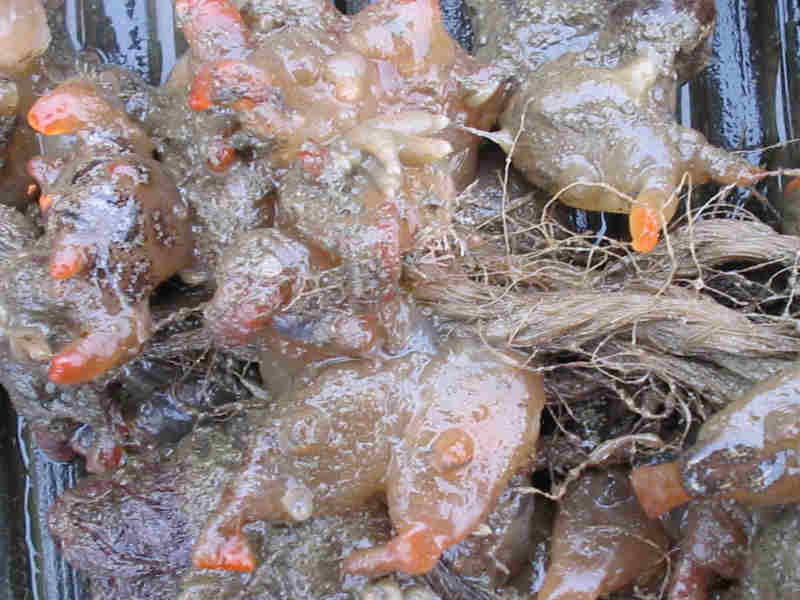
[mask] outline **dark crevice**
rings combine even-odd
[[[4,389],[0,387],[0,451],[2,455],[0,462],[0,600],[24,598],[29,588],[30,572],[25,545],[24,516],[24,487],[25,475],[15,440],[17,418]]]

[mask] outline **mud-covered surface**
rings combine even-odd
[[[18,530],[10,513],[0,513],[11,547],[0,547],[0,583],[33,587],[47,600],[79,597],[83,573],[90,579],[87,598],[280,599],[635,598],[785,598],[793,579],[768,573],[770,563],[790,572],[792,512],[771,507],[797,501],[797,239],[788,209],[779,235],[771,205],[751,185],[790,206],[800,187],[777,167],[794,167],[791,151],[766,153],[689,128],[686,82],[722,56],[713,2],[706,0],[464,2],[427,0],[365,2],[182,0],[85,11],[91,3],[51,0],[24,13],[0,5],[0,16],[26,38],[12,67],[0,65],[0,140],[5,148],[0,176],[0,382],[24,425],[11,435],[30,453],[25,469],[52,483],[31,493],[13,482],[19,467],[0,469],[0,493],[19,498],[34,529]],[[21,536],[32,539],[30,582],[15,573],[14,548]],[[101,27],[139,40],[128,54]],[[62,463],[87,470],[79,482],[57,476]],[[755,23],[766,22],[764,11],[748,5]],[[718,2],[723,28],[732,8]]]
[[[240,528],[252,520],[305,521],[314,515],[337,514],[380,494],[386,495],[396,536],[382,545],[352,553],[343,564],[344,572],[377,576],[399,571],[417,575],[429,571],[446,549],[462,541],[486,518],[509,479],[528,459],[535,446],[544,399],[540,377],[504,366],[501,360],[483,356],[481,345],[456,340],[440,347],[432,358],[412,349],[405,357],[383,361],[377,368],[369,362],[343,362],[318,371],[312,381],[299,381],[279,402],[282,406],[251,440],[251,448],[235,481],[226,489],[218,509],[197,541],[192,560],[197,567],[251,570],[255,562]],[[497,400],[489,401],[495,391]]]
[[[610,469],[604,472],[587,471],[567,492],[560,504],[553,528],[550,552],[550,566],[537,597],[544,599],[584,596],[595,597],[605,595],[637,580],[643,585],[658,572],[657,566],[663,559],[669,543],[659,522],[649,520],[636,499],[625,472],[618,469]]]
[[[564,4],[531,0],[512,2],[484,2],[480,0],[466,0],[473,18],[475,54],[495,61],[518,78],[567,53],[580,53],[582,64],[610,68],[618,67],[632,58],[652,52],[663,57],[676,57],[678,62],[674,76],[685,81],[705,66],[715,15],[715,3],[706,1],[618,2],[606,0],[582,0]]]
[[[786,508],[776,520],[762,530],[753,542],[752,551],[749,555],[743,570],[741,590],[730,593],[728,597],[744,600],[768,600],[793,597],[800,593],[800,584],[796,559],[798,549],[797,528],[797,506],[793,505]]]
[[[792,365],[774,376],[762,381],[710,417],[699,429],[696,441],[684,451],[678,461],[638,468],[631,476],[643,506],[651,516],[658,516],[690,499],[721,497],[731,498],[749,505],[768,506],[798,502],[795,446],[797,436],[798,378],[797,365]]]

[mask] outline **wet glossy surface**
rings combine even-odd
[[[25,70],[35,58],[44,53],[50,43],[51,37],[44,9],[40,0],[4,0],[0,5],[0,72],[7,74]]]
[[[262,432],[255,436],[243,469],[229,488],[194,549],[194,566],[250,571],[256,565],[241,531],[241,524],[260,519],[302,521],[314,515],[340,512],[364,502],[379,492],[385,492],[397,536],[387,543],[349,555],[344,564],[345,571],[375,575],[397,570],[418,574],[432,568],[442,551],[467,536],[484,518],[507,481],[532,450],[538,434],[538,418],[543,400],[540,380],[487,357],[474,342],[450,342],[435,357],[417,353],[378,364],[361,361],[329,366],[304,386],[294,388],[280,403],[285,413],[271,416]]]
[[[582,209],[630,213],[630,229],[635,250],[648,251],[657,244],[660,228],[675,214],[678,205],[677,192],[686,176],[694,185],[707,182],[747,184],[757,180],[759,170],[742,159],[709,144],[701,134],[676,123],[671,115],[674,83],[661,80],[658,62],[643,57],[614,70],[581,67],[581,56],[568,54],[560,59],[542,66],[519,89],[501,118],[504,135],[502,145],[529,180],[555,194],[566,204]]]
[[[308,20],[303,26],[268,34],[257,48],[251,49],[226,2],[217,2],[219,19],[201,22],[202,11],[197,10],[197,25],[189,18],[184,18],[192,33],[187,36],[200,62],[212,60],[212,55],[229,56],[247,55],[247,60],[212,63],[202,68],[194,83],[190,100],[196,108],[203,109],[214,103],[231,104],[238,110],[245,126],[258,135],[280,140],[284,157],[293,157],[306,141],[319,144],[371,117],[413,108],[445,113],[454,122],[478,125],[478,121],[491,122],[491,108],[485,106],[480,117],[473,109],[490,101],[488,96],[464,105],[464,98],[499,80],[490,82],[491,69],[482,68],[468,57],[447,34],[441,23],[438,8],[430,2],[394,3],[369,7],[352,18],[338,16],[326,2],[319,2],[314,21]],[[213,31],[214,26],[239,31],[234,42],[225,37],[209,51],[205,43],[208,38],[195,34],[195,30]],[[446,138],[466,140],[470,137],[451,128]],[[446,71],[459,77],[440,77]],[[282,92],[280,98],[273,97],[277,91]]]
[[[538,600],[593,600],[656,572],[668,548],[668,541],[659,523],[647,518],[638,503],[624,471],[613,469],[606,471],[589,470],[570,487],[566,495],[560,502],[551,540],[550,566],[537,596]]]
[[[75,153],[66,157],[37,157],[30,162],[29,171],[38,180],[43,200],[39,202],[46,216],[46,235],[39,245],[50,246],[48,274],[57,290],[53,295],[70,294],[73,284],[81,288],[92,288],[96,300],[88,315],[84,302],[79,303],[84,314],[78,320],[83,323],[82,337],[52,357],[49,376],[54,382],[71,384],[90,380],[129,359],[150,334],[149,296],[156,286],[189,264],[192,248],[189,210],[172,182],[149,156],[153,146],[142,130],[113,102],[106,98],[101,88],[84,81],[70,81],[38,100],[27,116],[30,126],[47,135],[78,133],[80,141]]]
[[[800,471],[798,463],[800,388],[798,367],[793,367],[761,382],[709,418],[700,429],[695,443],[683,452],[680,460],[655,466],[643,466],[633,471],[633,482],[640,500],[650,516],[656,517],[693,498],[732,498],[745,504],[760,506],[800,501]]]
[[[717,575],[726,579],[737,579],[741,574],[753,529],[750,511],[732,501],[712,500],[696,500],[689,504],[686,512],[684,529],[679,551],[671,577],[668,600],[706,600]]]
[[[523,77],[548,62],[556,60],[567,53],[581,53],[584,66],[615,68],[623,65],[635,57],[649,54],[678,59],[676,64],[678,77],[682,80],[688,79],[703,67],[714,18],[715,4],[712,0],[638,0],[622,3],[611,0],[581,0],[563,3],[546,0],[522,0],[514,2],[496,2],[489,0],[466,0],[474,12],[473,23],[476,30],[476,56],[502,67],[515,77]]]
[[[219,183],[217,188],[228,194],[225,199],[220,201],[220,205],[230,199],[236,200],[240,198],[239,192],[245,188],[245,186],[241,184],[241,181],[245,181],[248,179],[242,174],[239,183],[233,184],[227,187],[223,185],[221,179],[215,180]],[[215,594],[220,598],[224,596],[224,594],[218,591],[212,591],[215,585],[219,588],[225,587],[227,585],[237,589],[240,594],[244,597],[246,597],[248,592],[241,592],[236,584],[232,584],[230,580],[224,580],[220,579],[213,582],[209,581],[206,581],[206,590],[203,597],[211,597]],[[221,230],[229,224],[233,223],[234,219],[229,219],[228,217],[233,211],[228,211],[220,210],[215,213],[217,207],[209,206],[208,214],[206,223],[213,223],[216,216],[225,215],[225,218],[218,221],[226,221],[220,227]],[[201,190],[202,185],[196,185],[195,189],[200,191],[192,192],[196,198],[199,198],[199,202],[192,203],[196,206],[206,201],[206,206],[208,206],[207,197],[214,197],[214,193],[210,193],[206,197],[206,191],[208,188]],[[235,154],[234,152],[235,159],[233,164],[229,165],[229,169],[240,169],[243,157],[247,156],[246,152],[240,152],[238,145]],[[23,347],[27,346],[32,351],[36,351],[36,344],[37,340],[29,338],[31,336],[20,336],[19,339]],[[224,237],[227,233],[224,235],[220,235],[213,243],[209,243],[207,247],[216,248],[216,246],[229,242],[227,241],[236,237],[234,235],[229,238]],[[301,327],[297,327],[295,322],[284,325],[283,331],[287,331],[295,333],[302,329]],[[165,161],[171,161],[176,163],[181,162],[174,157],[180,153],[169,151],[164,154]],[[282,539],[280,540],[289,539],[293,543],[298,543],[301,538],[292,538],[290,534],[280,539],[275,533],[275,540]],[[268,550],[267,548],[264,555],[259,556],[259,563],[263,565],[266,561],[265,560]],[[292,19],[295,19],[300,22],[308,18],[308,14],[305,17],[301,16],[299,17],[291,16]],[[68,339],[71,334],[70,332],[67,332],[59,335],[64,339]],[[256,592],[253,588],[254,584],[250,584],[250,595],[253,596]],[[242,212],[246,212],[248,207],[247,203],[242,202],[243,209]],[[311,205],[311,199],[316,197],[309,194],[305,197],[309,198],[309,205]],[[260,171],[252,177],[258,177],[263,175],[264,171]],[[253,18],[253,14],[252,11],[249,15],[251,20],[254,21],[258,19]],[[282,580],[280,575],[274,578],[276,582]],[[216,250],[212,249],[208,255],[213,256]],[[291,565],[291,559],[289,559],[286,566],[288,569]],[[256,33],[256,37],[263,34],[260,29]],[[781,7],[786,8],[785,3],[780,2],[778,3]],[[198,127],[198,131],[202,131],[205,125],[203,125]],[[733,136],[735,135],[734,126],[730,130]],[[204,145],[204,143],[198,143],[196,144],[198,148]],[[316,166],[313,161],[309,161],[312,167]],[[754,88],[747,88],[753,93],[755,93]],[[229,156],[224,151],[220,156]],[[252,191],[248,191],[247,193],[255,195],[257,194]],[[199,514],[204,512],[199,509],[195,511]],[[187,179],[195,176],[186,174]],[[330,239],[336,239],[334,235],[330,235]],[[223,150],[230,147],[222,145]],[[197,164],[201,164],[201,168],[206,168],[202,166],[202,160]],[[172,120],[177,121],[177,117],[173,117]],[[250,6],[255,3],[245,3]],[[194,184],[194,181],[189,181],[190,184]],[[314,225],[313,221],[309,226],[310,227]],[[732,93],[735,94],[737,90],[733,90]],[[313,15],[313,10],[308,13]],[[0,240],[0,246],[2,246],[2,240]],[[368,157],[369,160],[373,160],[373,158]],[[379,539],[378,536],[372,539]],[[177,110],[176,112],[171,114],[178,114]],[[53,410],[57,409],[57,404],[56,406]],[[788,10],[792,10],[790,6]],[[268,11],[264,11],[265,15]],[[230,230],[234,230],[233,226]],[[296,536],[300,536],[299,532]],[[577,5],[577,2],[572,4]],[[174,128],[177,129],[177,124]],[[790,46],[791,41],[788,42]],[[4,384],[8,385],[5,381]],[[154,121],[150,121],[152,124]],[[191,187],[190,185],[185,187]],[[52,410],[48,408],[47,410]],[[461,454],[460,452],[456,454]]]
[[[191,72],[195,73],[188,102],[196,110],[232,106],[244,131],[272,145],[269,162],[281,166],[295,165],[281,180],[277,225],[329,254],[331,262],[343,262],[353,280],[353,301],[375,306],[395,295],[402,254],[410,249],[412,235],[431,220],[446,227],[450,215],[424,212],[431,196],[439,206],[447,206],[473,175],[479,138],[458,126],[489,127],[496,117],[504,89],[494,70],[476,63],[451,39],[443,28],[437,6],[429,1],[377,4],[350,18],[340,15],[326,2],[310,3],[317,8],[312,19],[300,10],[289,28],[269,30],[270,19],[261,18],[248,29],[239,13],[225,0],[204,3],[182,2],[179,14],[192,51]]]
[[[273,229],[259,229],[238,238],[223,256],[217,270],[217,291],[205,311],[205,319],[219,344],[233,346],[255,342],[262,350],[262,375],[273,391],[281,378],[295,376],[305,365],[314,361],[340,356],[378,356],[381,351],[396,353],[409,345],[410,328],[424,328],[417,312],[406,297],[399,294],[380,307],[372,306],[359,309],[352,301],[352,284],[359,281],[333,262],[327,253],[301,243],[296,236]]]
[[[800,412],[800,369],[794,368],[761,383],[709,419],[700,431],[696,444],[687,452],[682,461],[682,482],[691,495],[729,495],[742,502],[753,504],[770,504],[800,501]]]

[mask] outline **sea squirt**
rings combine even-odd
[[[51,35],[45,12],[40,0],[3,0],[0,4],[0,145],[4,161],[10,138],[16,124],[20,101],[20,92],[15,78],[29,70],[34,59],[45,52],[51,40]]]
[[[634,471],[632,478],[639,500],[649,515],[657,516],[693,498],[732,498],[745,504],[758,506],[800,502],[800,366],[796,365],[759,383],[711,417],[701,428],[696,443],[683,453],[679,460],[652,466],[642,466]]]
[[[493,67],[480,64],[467,54],[446,34],[437,1],[381,2],[351,17],[339,14],[326,2],[318,2],[320,18],[316,23],[306,20],[261,35],[257,42],[243,26],[242,16],[226,1],[187,0],[181,4],[193,58],[200,60],[188,100],[194,110],[233,108],[244,132],[275,147],[268,160],[289,170],[280,183],[276,223],[326,252],[350,269],[354,302],[376,306],[395,295],[402,257],[423,220],[422,196],[434,194],[443,205],[473,178],[480,138],[462,127],[489,128],[496,120],[506,89]],[[446,214],[439,217],[447,225]]]
[[[642,56],[614,69],[584,66],[578,54],[568,54],[537,69],[516,91],[500,120],[503,131],[495,136],[518,168],[534,183],[558,195],[559,200],[570,206],[587,210],[599,210],[629,214],[629,225],[634,251],[647,252],[657,244],[660,232],[675,213],[678,205],[677,192],[684,183],[699,184],[711,181],[723,184],[752,184],[763,176],[763,171],[735,155],[710,144],[702,134],[675,122],[669,100],[675,97],[668,91],[675,81],[663,82],[657,57]]]
[[[92,444],[82,444],[78,450],[87,457],[86,468],[91,472],[115,467],[122,456],[107,425],[103,408],[105,398],[101,389],[51,389],[43,363],[52,357],[52,348],[71,340],[73,333],[90,324],[101,300],[100,288],[82,279],[56,280],[48,276],[49,248],[34,224],[16,209],[0,205],[0,309],[0,383],[18,414],[25,419],[39,448],[52,460],[63,461],[72,459],[75,453],[76,429],[80,422],[92,424],[82,430],[93,434]],[[89,437],[83,436],[81,442],[87,442]]]
[[[240,236],[225,252],[216,271],[217,290],[204,311],[206,322],[218,343],[231,346],[257,342],[273,356],[274,366],[288,375],[296,374],[307,364],[317,360],[340,356],[362,357],[375,354],[387,335],[381,319],[386,310],[371,312],[358,311],[348,301],[346,277],[327,254],[303,242],[291,233],[271,228],[261,228]],[[397,298],[389,303],[394,320],[402,316],[401,300]],[[274,373],[267,373],[266,381],[274,381]]]
[[[241,17],[230,3],[223,0],[212,2],[185,0],[189,40],[193,53],[208,59],[195,78],[189,100],[191,107],[202,111],[217,105],[234,107],[246,129],[260,137],[277,141],[280,157],[290,162],[304,152],[318,152],[320,146],[375,116],[418,109],[446,116],[453,124],[441,137],[459,151],[466,148],[474,154],[480,139],[456,126],[461,124],[487,129],[495,120],[505,91],[494,68],[478,64],[447,35],[436,0],[416,0],[409,2],[380,2],[351,17],[336,14],[326,1],[318,2],[319,24],[292,25],[266,34],[254,48],[241,26]],[[203,6],[214,4],[217,19],[201,19]],[[236,36],[214,35],[219,31],[237,31]],[[218,45],[213,50],[205,47],[211,40]],[[475,156],[465,163],[474,164]]]
[[[377,159],[345,142],[329,149],[318,173],[309,173],[305,165],[295,164],[282,179],[275,229],[257,229],[234,239],[225,252],[216,271],[217,293],[206,311],[206,320],[224,343],[240,343],[260,334],[278,333],[279,337],[296,337],[296,341],[319,348],[333,344],[340,354],[360,356],[377,342],[379,321],[393,329],[387,304],[403,304],[399,285],[402,255],[412,248],[413,234],[427,218],[442,224],[448,222],[447,210],[437,215],[437,200],[455,197],[451,179],[440,170],[420,168],[419,181],[428,181],[427,193],[417,193],[407,185],[395,188],[384,180],[392,175]],[[395,118],[400,127],[423,129],[439,126],[440,119],[425,112],[409,112]],[[326,334],[312,322],[343,332],[363,331],[361,342],[348,333],[349,342],[336,333]],[[391,153],[394,147],[388,142],[376,152]],[[416,197],[416,205],[407,205],[402,199]]]
[[[706,600],[717,575],[729,579],[738,579],[741,575],[755,527],[753,515],[746,507],[731,500],[699,499],[689,503],[687,507],[679,553],[672,570],[668,600]]]
[[[412,129],[412,134],[398,134],[375,125],[370,134],[361,129],[358,135],[347,135],[341,143],[329,149],[315,172],[309,174],[308,165],[295,165],[282,180],[275,225],[327,256],[329,261],[341,265],[347,288],[347,300],[361,308],[374,310],[396,294],[401,271],[402,256],[412,248],[415,234],[423,225],[425,219],[442,227],[449,223],[449,213],[438,209],[456,197],[452,179],[444,170],[430,163],[441,157],[438,150],[432,158],[425,150],[411,151],[398,138],[413,138],[426,144],[432,139],[421,135],[441,128],[441,118],[418,110],[388,118],[396,129]],[[427,164],[413,169],[401,165],[401,158],[412,156]],[[444,153],[450,153],[449,144],[445,144]]]
[[[578,0],[554,2],[550,0],[517,0],[513,2],[488,2],[484,0],[467,0],[475,30],[475,54],[478,58],[499,66],[513,78],[521,80],[544,64],[571,52],[579,54],[583,66],[615,68],[628,62],[637,56],[654,55],[663,59],[663,73],[671,80],[676,74],[679,83],[690,79],[706,66],[711,50],[711,39],[716,15],[715,0]]]
[[[45,244],[50,247],[49,276],[56,281],[81,280],[75,286],[97,286],[99,297],[80,337],[52,357],[49,378],[58,383],[78,383],[90,380],[129,359],[150,335],[149,297],[155,287],[187,265],[191,259],[192,243],[190,212],[174,184],[151,156],[152,143],[138,125],[108,99],[99,87],[86,81],[74,80],[63,84],[37,101],[28,114],[28,121],[34,129],[46,135],[75,133],[79,138],[78,147],[69,157],[36,157],[29,162],[29,171],[39,184],[42,192],[40,203],[46,218]],[[74,301],[81,304],[80,295]]]
[[[51,35],[47,22],[47,18],[41,0],[3,0],[0,4],[0,72],[13,73],[25,70],[30,64],[32,60],[46,51],[51,39]]]
[[[589,470],[570,486],[565,497],[560,502],[551,540],[551,563],[537,596],[538,600],[593,600],[617,590],[633,582],[658,572],[669,546],[667,537],[658,521],[650,520],[638,504],[626,474],[620,469],[615,468],[607,471]]]
[[[360,360],[337,363],[324,368],[307,384],[295,386],[278,402],[278,412],[269,416],[263,428],[255,434],[240,472],[226,490],[194,548],[193,561],[195,567],[247,571],[254,569],[254,558],[242,526],[256,520],[302,521],[316,515],[343,512],[384,492],[396,534],[389,542],[352,553],[344,562],[344,571],[375,576],[396,570],[412,573],[429,572],[445,549],[464,539],[484,520],[512,475],[529,460],[538,437],[540,413],[544,402],[541,376],[515,366],[472,340],[452,340],[433,355],[417,352],[382,362]]]

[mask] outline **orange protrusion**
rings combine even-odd
[[[800,177],[792,179],[784,188],[784,194],[787,195],[792,194],[797,191],[800,187]]]
[[[364,550],[356,550],[346,558],[343,565],[343,570],[348,573],[375,576],[386,574],[398,570],[410,575],[426,574],[435,566],[441,555],[443,550],[436,541],[436,537],[433,531],[425,525],[420,524],[413,529],[395,537],[385,544]]]
[[[447,473],[465,465],[472,461],[474,454],[474,440],[467,432],[459,428],[451,428],[440,434],[433,444],[432,448],[431,465],[438,473]]]
[[[194,58],[200,62],[205,62],[231,56],[241,57],[248,52],[250,46],[248,29],[235,5],[228,0],[175,0],[175,11],[182,24],[184,36],[192,49]]]
[[[56,114],[47,114],[35,113],[33,108],[28,115],[28,124],[35,130],[45,135],[56,135],[74,132],[80,128],[82,124],[79,120],[72,116],[60,116]]]
[[[252,572],[255,567],[255,558],[243,533],[238,533],[223,540],[215,540],[216,544],[201,542],[195,549],[192,556],[192,564],[196,568],[245,572]]]
[[[56,279],[67,279],[83,271],[88,266],[88,260],[85,252],[82,248],[74,246],[65,246],[57,249],[52,255],[49,267],[49,274]]]
[[[35,130],[46,135],[57,135],[71,133],[81,130],[91,123],[94,118],[110,117],[112,109],[106,102],[99,97],[94,89],[87,84],[76,82],[69,82],[37,100],[28,113],[28,123]]]
[[[91,380],[96,376],[102,373],[105,369],[96,368],[93,363],[92,357],[85,354],[80,346],[80,340],[70,345],[61,352],[52,358],[48,374],[49,379],[55,383],[66,384],[74,384],[83,383]]]
[[[649,517],[654,519],[674,508],[688,502],[690,498],[682,485],[679,465],[677,461],[662,464],[642,466],[634,469],[631,475],[632,486],[641,506]]]
[[[41,212],[45,212],[49,209],[53,202],[53,196],[50,194],[41,194],[38,200],[38,203],[40,207]],[[53,276],[57,278],[61,278],[54,275]]]
[[[88,382],[124,362],[141,344],[136,319],[120,318],[104,324],[106,328],[89,334],[72,342],[52,358],[48,374],[50,381],[61,384],[75,384]]]
[[[273,81],[271,76],[259,67],[240,60],[228,59],[206,64],[194,78],[188,101],[190,107],[194,110],[207,110],[211,105],[221,101],[216,95],[215,89],[229,93],[223,100],[233,105],[238,110],[237,102],[246,99],[256,104],[265,102],[269,97]]]
[[[236,152],[234,147],[226,140],[218,140],[212,144],[212,154],[206,162],[207,168],[214,172],[221,173],[227,171],[234,163],[236,159]]]
[[[210,93],[213,83],[207,68],[194,78],[188,100],[188,104],[191,109],[197,111],[203,111],[207,110],[212,106],[212,102]]]
[[[661,227],[658,213],[648,207],[640,206],[636,206],[632,208],[629,217],[629,227],[632,239],[632,246],[635,251],[640,252],[648,252],[654,249],[659,240]]]

